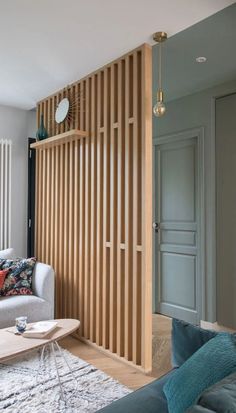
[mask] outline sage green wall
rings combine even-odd
[[[215,98],[221,96],[229,94],[236,91],[236,78],[235,80],[203,91],[168,102],[166,106],[167,110],[165,116],[161,118],[153,118],[153,137],[168,135],[189,129],[200,127],[204,127],[205,147],[204,171],[205,179],[205,203],[206,243],[205,270],[206,281],[205,284],[205,291],[201,291],[205,296],[205,315],[203,314],[204,319],[212,322],[216,321],[216,254],[215,211],[215,197],[216,193],[215,188]],[[153,96],[156,95],[157,86],[154,80],[153,89]],[[153,71],[158,69],[154,66]]]

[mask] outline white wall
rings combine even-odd
[[[172,134],[181,131],[193,128],[204,127],[205,145],[205,163],[204,167],[205,173],[205,212],[206,234],[206,257],[205,272],[206,276],[205,291],[204,290],[206,308],[204,318],[209,321],[215,321],[216,315],[216,255],[215,210],[216,209],[215,186],[215,97],[229,94],[236,91],[236,80],[203,91],[198,93],[181,98],[167,103],[167,110],[164,118],[155,118],[153,122],[153,137]],[[155,91],[156,85],[153,86]]]
[[[15,108],[0,105],[0,138],[12,140],[12,206],[11,217],[12,221],[11,242],[11,246],[15,249],[17,256],[26,256],[27,248],[27,167],[28,162],[27,149],[27,138],[31,136],[35,137],[36,121],[35,111],[27,111]]]

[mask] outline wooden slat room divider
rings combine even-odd
[[[38,120],[43,112],[47,129],[51,136],[68,132],[67,138],[53,140],[49,145],[45,140],[32,146],[37,148],[36,183],[36,253],[39,260],[50,264],[56,269],[56,317],[68,317],[81,319],[81,326],[79,336],[149,372],[151,368],[152,314],[152,171],[151,82],[151,47],[144,45],[112,63],[39,103],[37,108]],[[54,115],[58,102],[66,93],[74,100],[80,93],[80,104],[76,108],[75,115],[70,125],[64,124],[57,125],[54,121]],[[78,130],[87,132],[81,134]]]

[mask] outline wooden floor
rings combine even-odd
[[[155,314],[153,317],[153,354],[154,358],[153,361],[153,371],[150,375],[146,375],[140,372],[136,369],[108,356],[96,349],[72,337],[68,337],[60,342],[61,345],[72,353],[98,368],[128,387],[134,390],[152,381],[156,378],[166,373],[170,368],[170,362],[169,358],[170,350],[170,340],[171,322],[169,318]]]

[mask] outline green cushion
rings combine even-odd
[[[167,401],[163,392],[163,387],[166,382],[172,375],[174,371],[171,372],[159,379],[154,381],[138,390],[98,411],[104,413],[163,413],[168,413]]]
[[[219,381],[236,370],[236,340],[234,336],[227,333],[219,333],[218,335],[210,340],[188,359],[171,377],[164,386],[164,392],[168,401],[168,405],[169,413],[184,413],[190,406],[194,404],[202,392],[206,389]]]

